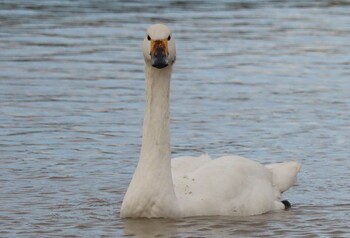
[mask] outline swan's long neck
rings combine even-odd
[[[147,167],[153,170],[161,170],[166,172],[171,175],[170,166],[170,139],[169,116],[169,95],[170,89],[171,67],[168,67],[160,70],[147,65],[145,66],[146,82],[146,96],[144,118],[141,154],[139,165]]]
[[[121,217],[180,217],[180,209],[175,194],[171,171],[170,148],[169,108],[169,98],[171,71],[171,66],[161,69],[154,68],[146,64],[145,68],[146,80],[146,96],[144,118],[142,145],[140,159],[132,180],[124,199],[121,212]]]

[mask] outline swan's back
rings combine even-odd
[[[204,154],[198,157],[186,156],[178,157],[174,159],[172,159],[171,164],[172,176],[176,178],[177,177],[194,171],[198,169],[207,163],[211,161],[211,159],[208,154]]]

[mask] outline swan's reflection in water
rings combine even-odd
[[[273,212],[258,216],[238,217],[219,216],[205,217],[190,217],[176,220],[172,219],[123,219],[124,235],[129,236],[142,237],[184,237],[224,237],[257,236],[268,233],[283,233],[286,229],[295,230],[296,226],[290,224],[290,216],[293,215],[302,219],[303,214],[296,209],[283,212]],[[250,230],[246,230],[248,226],[254,228]]]
[[[143,219],[140,218],[136,219],[123,219],[124,227],[124,235],[131,235],[144,238],[145,237],[160,237],[167,236],[165,237],[175,236],[177,233],[176,222],[175,220],[167,219],[149,219],[145,218]]]

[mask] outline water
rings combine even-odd
[[[350,128],[350,1],[217,1],[213,2],[155,1],[148,3],[133,1],[16,1],[4,0],[0,5],[0,237],[120,237],[126,235],[143,237],[164,236],[183,237],[280,236],[298,236],[348,237],[350,216],[349,140]],[[295,205],[290,211],[243,218],[221,217],[188,218],[179,220],[147,219],[119,220],[119,211],[122,199],[137,163],[140,148],[144,98],[143,61],[140,46],[147,27],[155,22],[165,22],[170,26],[177,41],[177,61],[173,76],[171,102],[172,156],[209,154],[213,157],[229,154],[237,154],[265,163],[278,162],[296,158],[304,164],[297,185],[283,195]]]

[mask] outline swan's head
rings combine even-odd
[[[148,28],[144,39],[143,46],[143,51],[146,64],[150,65],[156,68],[161,69],[173,64],[175,62],[176,56],[175,41],[168,27],[162,24],[155,24]]]

